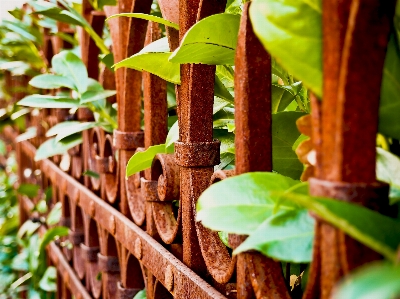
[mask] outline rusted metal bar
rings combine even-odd
[[[52,241],[47,248],[47,252],[49,255],[51,261],[57,269],[57,271],[60,275],[57,277],[62,280],[62,284],[69,289],[72,294],[77,298],[84,299],[90,299],[92,298],[86,290],[79,279],[76,275],[66,259],[65,258],[60,248]],[[28,197],[24,196],[21,202],[21,206],[25,213],[30,213],[35,205]],[[40,233],[43,234],[46,232],[46,228],[43,225],[40,229]]]
[[[183,262],[195,272],[205,274],[206,268],[201,253],[197,236],[194,215],[194,207],[200,194],[207,188],[213,172],[213,166],[219,163],[219,144],[213,140],[213,124],[212,115],[214,92],[215,66],[199,65],[186,65],[181,65],[181,85],[178,89],[178,96],[177,100],[179,125],[179,141],[175,146],[175,153],[176,163],[181,166],[181,179],[180,183],[181,189],[180,197],[182,209],[183,235]],[[224,11],[226,2],[222,0],[205,0],[201,1],[179,0],[180,15],[179,23],[181,40],[190,27],[197,21],[207,16]],[[207,153],[210,159],[196,159],[196,153]]]
[[[57,245],[52,242],[49,246],[48,252],[52,263],[56,266],[57,270],[61,275],[63,284],[70,290],[71,294],[75,296],[75,298],[80,299],[91,299],[91,297],[74,272],[63,255],[61,251],[57,246]]]
[[[236,134],[235,138],[236,158],[235,173],[240,174],[252,171],[272,171],[272,127],[271,104],[271,58],[255,35],[253,31],[248,11],[250,4],[246,2],[241,21],[235,63],[235,118]],[[237,299],[254,298],[290,298],[285,285],[280,263],[266,257],[259,253],[244,253],[238,255],[237,270]],[[243,241],[244,237],[237,237],[239,242]]]
[[[111,207],[104,201],[74,179],[59,169],[55,164],[48,160],[43,160],[40,164],[42,172],[48,176],[55,175],[57,181],[61,184],[65,182],[67,190],[76,190],[79,194],[79,201],[75,204],[80,207],[85,214],[92,215],[92,217],[100,228],[105,230],[111,235],[152,273],[157,280],[165,286],[167,286],[165,271],[169,267],[173,277],[173,283],[169,291],[177,298],[221,299],[225,297],[200,278],[197,274],[187,267],[160,244],[118,211]],[[21,143],[21,148],[24,153],[32,159],[35,154],[35,149],[29,142],[25,141]]]
[[[114,132],[114,146],[119,149],[120,179],[121,188],[120,197],[121,200],[120,207],[124,215],[129,215],[128,199],[126,192],[126,184],[125,175],[126,165],[129,159],[134,153],[137,147],[144,145],[140,144],[130,144],[130,146],[124,146],[118,142],[117,134],[122,135],[131,136],[131,139],[138,139],[137,136],[143,136],[141,129],[141,96],[142,74],[136,70],[128,69],[120,69],[116,71],[118,111],[118,130]],[[119,35],[114,34],[113,43],[115,47],[115,61],[118,62],[123,59],[132,56],[141,50],[144,44],[147,25],[147,21],[134,18],[126,18],[122,17],[118,19],[119,25],[118,31]],[[119,12],[149,13],[152,1],[148,0],[140,1],[125,0],[119,2]]]
[[[338,199],[358,203],[382,212],[388,212],[388,187],[376,182],[375,165],[376,153],[375,149],[378,120],[379,100],[383,67],[391,24],[395,7],[395,1],[387,1],[383,2],[375,0],[361,1],[339,1],[323,0],[323,6],[324,58],[324,90],[321,116],[315,115],[314,119],[320,118],[320,130],[321,152],[318,156],[316,171],[317,179],[310,180],[310,192],[314,195],[334,197]],[[310,283],[305,294],[305,298],[328,298],[335,283],[344,275],[359,265],[380,258],[377,254],[353,240],[340,231],[327,224],[317,220],[313,262],[310,274]],[[319,108],[312,110],[319,114]],[[353,190],[357,190],[357,196],[354,196]],[[320,105],[314,101],[314,107]],[[363,149],[362,155],[358,152]]]

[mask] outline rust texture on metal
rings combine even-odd
[[[214,95],[215,66],[196,64],[193,65],[185,64],[181,66],[181,84],[177,89],[177,97],[179,128],[179,144],[191,144],[193,149],[196,145],[213,142],[213,122],[212,115]],[[202,256],[196,229],[195,218],[195,211],[194,207],[200,194],[207,188],[213,172],[213,165],[207,165],[206,167],[190,166],[191,163],[190,158],[195,159],[194,155],[190,155],[186,161],[188,166],[181,166],[180,173],[180,202],[182,217],[183,261],[188,267],[201,275],[206,273],[206,266]],[[179,23],[180,29],[179,33],[181,41],[186,32],[196,21],[213,14],[223,12],[227,1],[217,0],[189,1],[179,0]],[[209,150],[215,151],[211,146]],[[180,157],[175,154],[176,159]]]
[[[58,298],[131,298],[145,287],[148,299],[182,298],[219,299],[290,298],[288,283],[284,278],[281,264],[259,253],[247,252],[234,256],[217,233],[196,222],[196,202],[203,191],[213,184],[233,176],[256,171],[272,171],[271,58],[253,31],[249,15],[250,1],[243,5],[235,61],[235,170],[213,170],[220,162],[220,141],[213,138],[213,114],[215,66],[200,64],[185,64],[180,66],[181,84],[175,86],[177,107],[168,107],[166,81],[152,74],[124,68],[119,69],[114,73],[100,64],[97,58],[100,51],[88,34],[80,30],[82,57],[91,78],[98,79],[105,89],[117,89],[117,95],[107,101],[118,104],[117,129],[111,134],[98,127],[83,133],[83,144],[72,149],[65,155],[37,162],[33,159],[37,147],[46,140],[44,121],[53,126],[69,117],[67,109],[45,109],[29,116],[28,123],[38,128],[39,135],[30,142],[24,141],[16,145],[18,163],[36,175],[25,177],[22,166],[18,173],[24,182],[53,187],[52,204],[62,202],[62,216],[59,224],[69,227],[69,234],[48,247],[50,262],[57,267]],[[301,180],[309,180],[311,194],[359,204],[389,216],[393,213],[388,206],[389,185],[376,181],[375,164],[379,98],[383,66],[396,1],[358,0],[323,0],[323,101],[310,94],[312,113],[299,119],[297,125],[301,133],[312,137],[297,148],[296,152],[306,168]],[[356,242],[342,232],[316,217],[313,258],[304,299],[328,299],[336,282],[353,269],[367,262],[382,258],[378,254]],[[166,26],[165,31],[171,52],[176,49],[189,29],[201,19],[225,11],[226,0],[157,0],[163,19],[179,24],[180,30]],[[136,18],[119,17],[108,22],[113,45],[111,50],[116,63],[135,54],[145,46],[161,38],[163,33],[159,24]],[[152,162],[151,168],[126,178],[126,164],[133,154],[166,142],[169,116],[177,114],[179,125],[179,137],[172,154],[157,154]],[[82,0],[83,14],[98,35],[102,35],[106,17],[123,12],[150,13],[152,0],[119,0],[117,6],[104,6],[104,12],[95,11],[88,0]],[[45,31],[44,55],[49,62],[54,54],[70,46]],[[24,197],[20,197],[20,221],[29,219],[35,203]],[[30,78],[20,76],[14,78],[6,71],[7,88],[26,86]],[[229,247],[237,248],[247,236],[228,234]],[[74,118],[83,121],[94,120],[93,112],[81,108]],[[6,128],[5,133],[10,140],[16,139],[16,132]],[[72,35],[71,28],[59,23],[60,31]],[[315,150],[316,163],[311,163],[306,156]],[[88,170],[98,173],[99,177],[82,176]],[[26,95],[14,92],[13,101],[19,100]],[[71,243],[72,248],[63,245]]]
[[[313,115],[313,123],[317,129],[313,129],[313,141],[318,153],[315,169],[316,180],[311,180],[311,194],[330,197],[357,203],[382,212],[387,213],[388,207],[387,187],[376,182],[375,166],[376,152],[376,139],[381,82],[384,60],[396,1],[341,1],[323,0],[323,68],[324,80],[322,105],[316,100],[312,101]],[[333,287],[341,277],[362,264],[380,258],[380,256],[348,237],[342,232],[323,222],[317,221],[312,264],[308,286],[304,298],[329,298]],[[369,74],[363,81],[360,74]],[[373,38],[367,37],[366,32],[372,34]],[[364,154],[358,154],[361,147]]]
[[[272,171],[272,131],[271,108],[271,58],[255,35],[253,31],[248,12],[250,3],[246,3],[241,21],[239,32],[239,39],[236,53],[235,66],[235,107],[236,111],[235,118],[236,131],[235,146],[237,155],[235,169],[236,175],[252,171]],[[244,253],[238,255],[237,266],[237,298],[241,299],[266,297],[267,298],[290,298],[279,263],[258,253]],[[238,237],[235,248],[244,237]]]

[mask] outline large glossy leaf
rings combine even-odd
[[[37,150],[35,156],[35,161],[37,161],[56,155],[60,155],[64,154],[70,149],[77,145],[81,144],[82,142],[82,138],[81,134],[75,134],[65,138],[65,139],[57,143],[55,138],[52,138],[43,143]]]
[[[272,115],[272,138],[273,170],[281,174],[298,180],[303,170],[303,166],[298,159],[292,147],[300,135],[296,125],[296,120],[300,117],[304,115],[304,113],[298,112],[280,112]]]
[[[95,122],[82,122],[84,123],[79,123],[73,126],[69,126],[68,129],[63,129],[62,131],[57,134],[56,138],[55,139],[57,143],[67,137],[77,133],[79,133],[86,130],[91,129],[99,125]]]
[[[393,137],[400,140],[400,124],[398,116],[400,115],[400,52],[395,40],[394,36],[392,36],[389,42],[386,57],[383,73],[383,76],[381,90],[381,98],[379,114],[379,132],[387,136]]]
[[[47,74],[44,74],[36,76],[28,83],[32,86],[37,88],[46,89],[56,89],[62,87],[66,87],[70,89],[76,89],[74,82],[72,81],[67,77],[60,75]]]
[[[63,75],[73,81],[76,87],[78,92],[82,94],[87,90],[88,86],[88,73],[86,67],[80,58],[70,51],[62,51],[62,52],[54,56],[52,60],[52,66],[55,73],[59,75]]]
[[[233,65],[238,35],[240,20],[240,15],[224,14],[224,13],[211,16],[203,19],[197,23],[188,30],[183,38],[179,48],[175,50],[169,59],[171,62],[178,63],[198,63],[216,65],[222,65],[224,64]]]
[[[377,163],[376,167],[377,179],[390,184],[390,194],[391,204],[400,200],[400,175],[399,177],[400,169],[400,158],[393,154],[381,148],[377,148]]]
[[[250,14],[254,30],[265,47],[276,60],[280,64],[294,76],[299,79],[317,95],[322,99],[322,65],[321,0],[254,0],[250,8]],[[393,34],[389,42],[383,73],[379,117],[379,132],[387,136],[400,139],[400,123],[397,118],[400,113],[400,65],[400,51]],[[273,66],[273,72],[284,80],[285,74],[279,75],[279,68]]]
[[[126,167],[126,177],[128,177],[136,173],[144,170],[151,167],[153,160],[155,155],[159,153],[165,153],[165,144],[151,146],[143,152],[138,152],[136,153],[130,158]]]
[[[316,0],[255,0],[250,7],[250,15],[255,33],[268,51],[281,65],[297,78],[303,81],[304,84],[313,90],[316,95],[322,98],[322,56],[321,43],[322,43],[320,2]]]
[[[306,263],[311,261],[312,257],[312,247],[314,235],[314,220],[305,208],[300,210],[288,211],[283,213],[279,213],[265,220],[234,252],[235,254],[249,250],[256,250],[267,256],[283,261],[299,263]]]
[[[30,107],[43,108],[75,108],[79,107],[79,102],[76,100],[68,97],[60,96],[55,96],[41,95],[37,94],[35,95],[27,96],[17,103],[19,105]]]
[[[266,219],[272,215],[278,199],[278,197],[272,195],[270,191],[275,191],[279,190],[283,192],[299,183],[299,182],[276,173],[263,173],[255,172],[245,174],[224,180],[213,185],[206,189],[200,197],[197,206],[197,215],[196,220],[201,221],[203,225],[214,230],[240,234],[250,234],[256,230]],[[287,205],[282,205],[280,209],[292,210],[295,208],[291,203]]]
[[[167,38],[163,38],[150,44],[144,48],[138,53],[114,65],[115,69],[123,67],[131,68],[140,71],[146,71],[158,76],[167,81],[176,84],[180,84],[180,64],[169,62],[168,59],[171,54],[169,51],[169,47]]]
[[[137,18],[154,22],[162,24],[166,26],[168,26],[177,30],[179,30],[179,25],[175,23],[169,21],[165,19],[152,15],[140,13],[121,13],[119,14],[113,15],[108,18],[107,20],[117,17],[128,17]]]
[[[348,276],[334,289],[332,299],[339,299],[348,298],[355,299],[375,299],[373,298],[385,299],[398,298],[400,294],[400,266],[391,264],[386,262],[376,262],[374,263],[363,266],[357,269]]]
[[[384,256],[389,260],[396,261],[397,257],[397,252],[400,242],[400,221],[383,215],[359,205],[354,204],[327,198],[313,197],[305,195],[290,193],[281,194],[281,198],[289,200],[306,208],[314,213],[318,216],[342,230],[350,236],[376,251]]]

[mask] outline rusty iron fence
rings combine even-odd
[[[118,129],[111,135],[99,128],[84,132],[84,144],[69,151],[70,163],[59,167],[60,157],[35,162],[33,158],[38,145],[45,141],[44,130],[40,124],[43,118],[53,125],[65,119],[67,112],[62,109],[43,109],[39,115],[31,116],[30,123],[37,124],[39,135],[32,140],[19,143],[17,148],[21,179],[25,181],[53,187],[53,203],[62,202],[62,224],[70,228],[69,239],[73,245],[72,249],[62,248],[53,243],[49,248],[49,262],[58,268],[58,298],[130,298],[146,287],[148,299],[175,298],[235,298],[239,299],[262,298],[291,298],[280,263],[257,253],[249,252],[233,257],[216,233],[195,222],[195,204],[199,196],[210,184],[230,176],[252,171],[272,171],[271,120],[271,59],[253,32],[248,13],[250,3],[246,3],[241,20],[235,65],[235,84],[236,166],[234,171],[213,171],[219,161],[219,141],[213,139],[212,128],[215,66],[197,64],[181,66],[181,85],[176,85],[179,135],[174,154],[157,154],[151,169],[125,179],[125,168],[129,158],[136,152],[153,145],[164,143],[167,135],[167,82],[149,73],[119,68],[115,73],[99,68],[97,46],[84,31],[80,35],[82,56],[91,78],[99,79],[105,88],[118,90],[116,97],[109,100],[118,102]],[[310,183],[311,193],[359,203],[386,212],[388,187],[375,181],[375,141],[377,130],[379,94],[388,35],[396,1],[360,0],[345,1],[323,0],[323,68],[324,72],[323,103],[312,96],[312,132],[302,132],[310,136],[317,151],[317,163]],[[380,257],[330,225],[317,220],[313,260],[307,287],[303,298],[329,298],[333,285],[344,275],[357,266]],[[204,17],[225,11],[226,0],[158,0],[163,18],[179,24],[181,30],[165,27],[171,51],[177,48],[180,40],[191,26]],[[147,44],[160,38],[158,25],[141,19],[116,18],[109,22],[113,46],[112,51],[117,62],[138,52]],[[105,7],[104,12],[93,11],[87,0],[83,0],[84,16],[99,35],[103,30],[106,17],[121,12],[150,13],[152,0],[120,0],[117,7]],[[45,50],[48,59],[69,45],[55,37],[46,37]],[[33,202],[21,197],[21,221],[28,219]],[[90,120],[94,117],[88,110],[79,109],[78,120]],[[245,237],[231,235],[229,241],[233,247],[238,246]],[[100,173],[100,179],[81,175],[86,169]],[[27,80],[8,78],[8,85],[27,84]],[[24,168],[37,169],[36,176],[23,177]],[[141,128],[142,99],[144,103],[144,132]],[[60,29],[67,33],[69,27],[59,24]],[[7,129],[9,137],[14,138],[16,133]],[[178,198],[180,202],[179,209],[172,202]]]

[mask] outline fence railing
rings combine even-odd
[[[17,144],[21,178],[39,183],[44,187],[53,185],[53,202],[63,202],[61,224],[70,227],[69,239],[73,245],[72,249],[60,248],[54,243],[49,248],[50,262],[58,268],[59,298],[131,298],[140,290],[146,287],[148,299],[173,298],[290,298],[287,281],[284,277],[280,263],[257,253],[249,252],[233,257],[216,233],[195,222],[195,203],[202,192],[211,184],[227,177],[253,171],[272,171],[271,94],[271,58],[254,34],[248,13],[250,4],[246,2],[241,19],[235,63],[235,102],[236,148],[235,171],[213,171],[219,161],[219,141],[212,138],[215,66],[197,64],[181,66],[181,84],[176,86],[179,141],[175,143],[175,154],[157,154],[151,169],[125,179],[126,164],[133,154],[150,146],[164,143],[167,135],[167,82],[149,73],[120,68],[115,73],[99,69],[98,59],[99,49],[86,33],[81,34],[82,57],[92,78],[99,79],[107,89],[116,89],[118,106],[118,129],[111,135],[99,128],[84,132],[82,145],[70,151],[70,164],[59,169],[60,157],[34,163],[35,148],[46,139],[43,133],[30,142],[25,141]],[[317,153],[317,162],[310,184],[311,194],[359,203],[383,212],[387,210],[388,201],[387,186],[376,182],[375,165],[379,94],[388,35],[395,1],[359,0],[347,1],[323,0],[323,103],[312,96],[312,141]],[[304,298],[328,298],[335,283],[352,269],[379,256],[327,223],[317,220],[313,261]],[[200,19],[224,11],[226,2],[221,0],[158,0],[163,18],[180,24],[180,31],[167,26],[166,31],[171,51],[177,48],[184,34]],[[147,44],[160,38],[158,24],[139,19],[117,18],[109,21],[115,63],[134,54]],[[150,13],[152,0],[120,0],[117,7],[106,7],[102,13],[91,10],[88,0],[83,0],[84,16],[98,33],[102,33],[106,17],[121,12]],[[45,118],[54,125],[66,116],[62,109],[43,110],[37,118]],[[56,53],[69,45],[61,45],[59,40],[49,40],[47,53]],[[32,204],[21,198],[22,220],[28,219]],[[40,169],[42,175],[32,178],[23,177],[23,168]],[[244,236],[230,235],[229,243],[235,248],[244,240]],[[78,120],[90,120],[94,115],[82,108],[78,113]],[[100,179],[81,175],[86,169],[100,173]],[[144,106],[144,131],[141,130],[142,86]],[[178,208],[174,203],[175,199],[181,201]],[[33,117],[30,122],[41,124]]]

